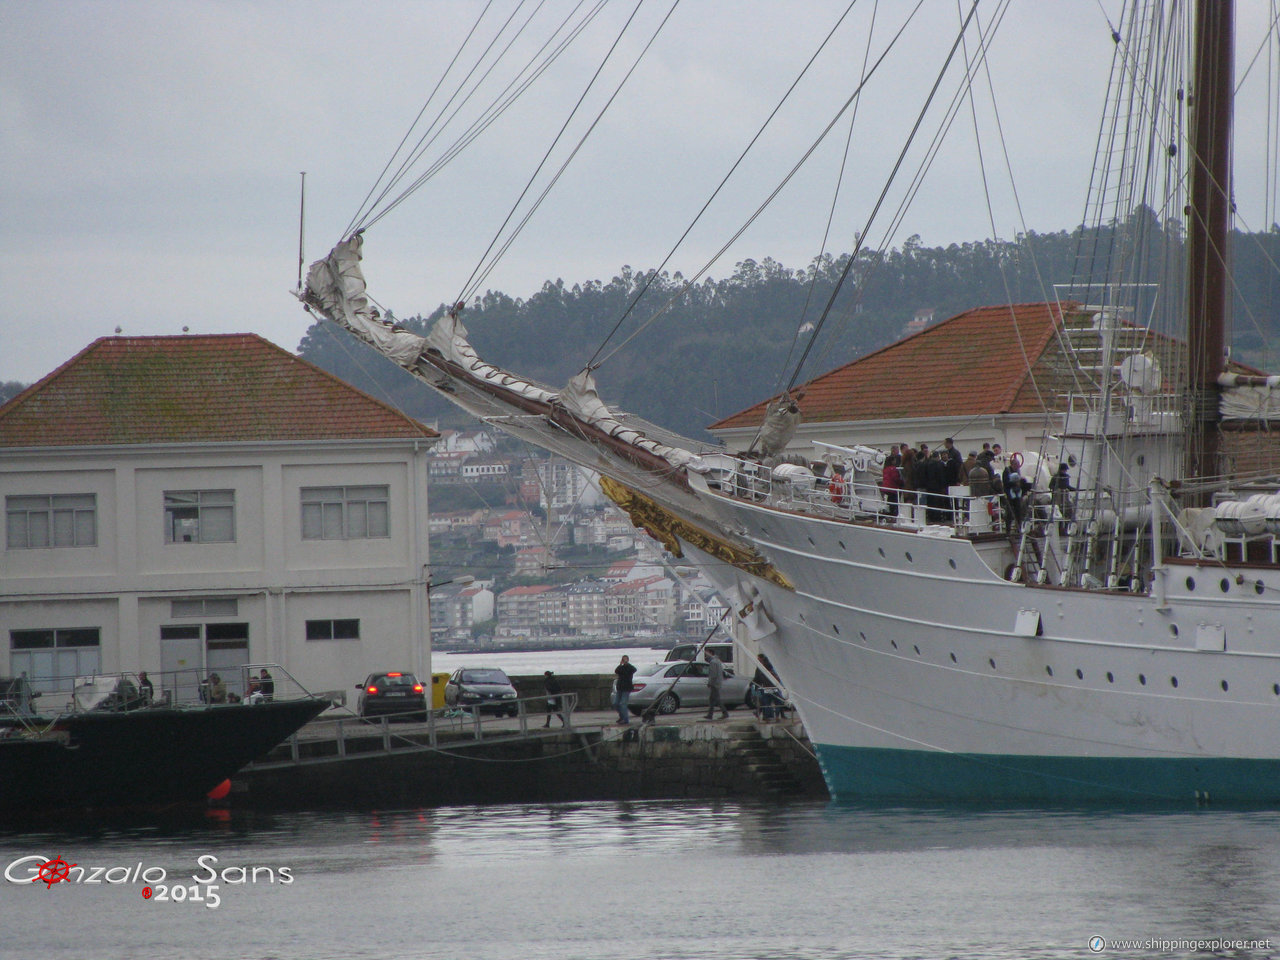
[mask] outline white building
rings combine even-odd
[[[184,687],[216,669],[233,687],[242,663],[277,662],[310,690],[349,689],[372,669],[425,669],[430,655],[424,570],[428,560],[426,456],[435,432],[255,335],[102,338],[0,409],[0,492],[5,508],[0,573],[0,674],[28,673],[41,689],[67,689],[69,678],[96,672],[169,672],[162,683]]]

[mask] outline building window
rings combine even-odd
[[[234,519],[235,490],[212,490],[208,491],[168,491],[164,492],[165,543],[198,543],[233,542],[235,538]]]
[[[7,532],[7,545],[9,549],[34,549],[55,547],[96,546],[96,494],[73,494],[68,495],[6,496]]]
[[[307,620],[305,625],[306,631],[306,640],[360,640],[359,619],[340,619],[338,620]]]
[[[215,598],[176,600],[171,601],[171,615],[172,619],[191,618],[216,617],[226,616],[233,617],[238,615],[238,598],[231,598]]]
[[[101,669],[100,644],[100,628],[73,628],[69,629],[27,629],[10,631],[10,669],[16,675],[26,674],[34,690],[42,693],[71,692],[77,677],[97,674]]]
[[[385,485],[340,487],[307,487],[301,489],[302,507],[302,539],[307,540],[345,540],[389,537],[389,488]]]

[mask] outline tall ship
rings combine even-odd
[[[1028,367],[1020,384],[1040,423],[1021,448],[998,453],[985,483],[898,489],[883,469],[920,430],[918,423],[878,423],[879,441],[816,442],[799,428],[844,381],[834,373],[791,384],[733,421],[753,428],[738,449],[688,440],[611,407],[599,397],[593,363],[562,387],[540,384],[485,362],[472,346],[460,302],[422,336],[390,320],[370,299],[361,270],[366,231],[359,225],[309,271],[298,292],[308,311],[343,328],[479,419],[600,473],[606,493],[674,554],[697,562],[731,603],[736,636],[781,682],[797,707],[834,797],[1028,803],[1278,803],[1280,795],[1280,449],[1269,432],[1278,377],[1229,361],[1224,337],[1232,298],[1232,126],[1236,39],[1233,3],[1201,0],[1189,14],[1179,5],[1135,3],[1113,27],[1115,55],[1090,204],[1103,228],[1087,234],[1079,274],[1051,287],[1042,299],[971,310],[933,329],[971,327],[1016,344]],[[984,79],[984,60],[1006,5],[973,3],[962,11],[948,56],[961,106]],[[1153,252],[1153,233],[1128,213],[1140,207],[1181,223],[1178,260]],[[1185,319],[1185,331],[1173,336],[1152,319],[1174,313]],[[863,264],[861,244],[847,262]]]

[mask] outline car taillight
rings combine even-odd
[[[397,678],[402,676],[402,673],[396,672],[392,672],[385,675],[390,678]]]
[[[413,691],[416,693],[422,693],[424,688],[422,684],[414,684]]]
[[[366,692],[371,695],[377,695],[379,691],[376,686],[371,685],[366,688]]]
[[[636,692],[644,689],[646,684],[640,683],[634,685],[633,683],[632,692]]]

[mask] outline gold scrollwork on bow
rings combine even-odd
[[[700,550],[750,574],[770,581],[786,589],[793,590],[794,586],[777,570],[754,550],[738,547],[692,524],[677,517],[650,498],[608,477],[601,476],[600,485],[603,492],[628,514],[634,526],[643,529],[660,542],[675,557],[683,557],[680,540],[684,540]]]

